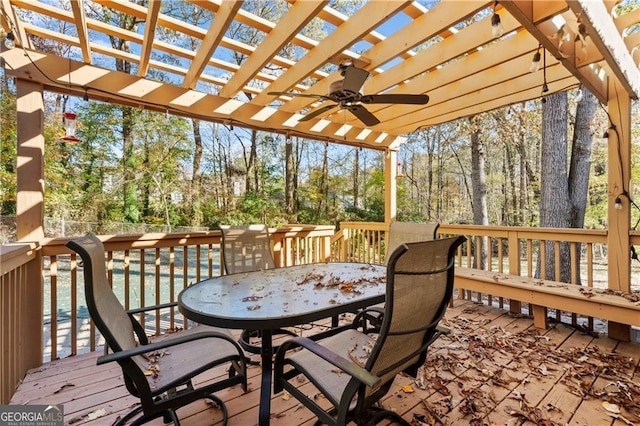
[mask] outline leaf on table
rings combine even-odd
[[[260,296],[253,294],[255,295],[247,296],[241,299],[242,302],[255,301],[256,301],[262,298],[262,296]]]

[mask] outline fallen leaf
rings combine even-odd
[[[407,384],[402,387],[402,391],[406,393],[411,393],[415,392],[414,388],[410,385]]]
[[[64,390],[70,387],[74,387],[75,385],[71,383],[66,383],[59,388],[59,389],[54,392],[54,394],[56,394],[63,391]]]
[[[540,364],[540,366],[538,368],[539,372],[543,375],[545,376],[549,375],[548,369],[547,368],[545,364]]]
[[[604,401],[602,403],[603,408],[609,412],[617,414],[620,414],[620,408],[618,405],[609,403],[610,402]]]
[[[98,418],[102,417],[106,415],[106,410],[104,409],[99,409],[88,414],[87,417],[88,420],[94,420]]]

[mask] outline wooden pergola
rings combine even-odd
[[[541,97],[545,85],[548,94],[584,85],[607,107],[613,131],[609,132],[608,231],[609,279],[627,290],[630,274],[629,245],[630,216],[629,199],[622,197],[623,210],[614,209],[615,198],[628,192],[630,178],[631,100],[640,97],[640,32],[626,33],[640,21],[639,12],[615,14],[616,0],[518,1],[443,0],[428,11],[419,1],[396,0],[368,1],[350,16],[339,13],[325,0],[276,0],[287,10],[276,23],[247,12],[251,0],[193,0],[194,7],[209,10],[215,17],[207,28],[168,15],[164,1],[150,0],[147,7],[125,0],[71,0],[66,10],[37,0],[0,0],[3,38],[13,38],[16,48],[2,47],[1,60],[6,73],[16,78],[18,130],[18,241],[38,241],[43,238],[44,186],[43,155],[44,149],[42,92],[48,91],[200,119],[386,151],[386,222],[395,218],[395,151],[414,130]],[[327,105],[312,97],[274,96],[270,92],[328,93],[331,83],[340,78],[339,65],[347,60],[371,73],[363,88],[365,93],[427,94],[431,100],[425,105],[374,104],[366,106],[381,122],[367,127],[347,110],[299,122],[303,115]],[[134,32],[91,18],[88,11],[103,7],[141,22]],[[229,29],[233,22],[256,29],[263,38],[254,46],[230,38]],[[319,41],[308,37],[303,30],[313,20],[319,20],[329,34]],[[543,51],[547,66],[534,73],[529,70],[535,53]],[[148,77],[153,69],[173,75],[174,84],[163,83]],[[197,47],[192,49],[176,44],[176,34],[194,39]],[[65,57],[40,50],[53,45],[68,46]],[[112,49],[109,36],[127,41],[128,51]],[[115,60],[130,62],[133,74],[115,71]],[[284,47],[296,52],[296,61],[280,55]],[[242,65],[230,62],[231,52],[244,58]],[[492,31],[498,16],[500,33]]]

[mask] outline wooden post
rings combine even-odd
[[[607,245],[608,249],[608,287],[613,290],[629,292],[631,275],[630,240],[629,236],[631,215],[629,198],[634,195],[628,193],[631,175],[631,102],[630,97],[615,78],[611,78],[609,84],[609,102],[607,106],[611,122],[608,131],[608,225]],[[608,332],[609,337],[623,341],[630,341],[630,326],[609,321]],[[622,204],[622,209],[615,209],[616,201]]]
[[[17,241],[22,242],[30,241],[39,242],[44,238],[44,116],[43,89],[42,85],[27,80],[17,79],[17,98],[16,102],[17,116],[17,194],[16,207]]]
[[[17,91],[16,107],[17,115],[17,189],[16,210],[17,242],[39,242],[44,238],[44,106],[42,85],[27,80],[17,79],[16,85]],[[27,287],[24,294],[30,308],[23,319],[21,348],[24,370],[42,365],[43,341],[42,319],[43,315],[43,272],[41,252],[36,250],[34,259],[27,264],[26,270],[27,278],[23,284]]]

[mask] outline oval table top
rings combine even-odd
[[[386,266],[363,263],[335,262],[337,263],[319,263],[220,276],[201,281],[183,290],[178,297],[179,310],[189,319],[205,324],[221,327],[239,329],[272,329],[302,324],[347,312],[354,312],[364,307],[383,302],[385,298],[386,280]]]

